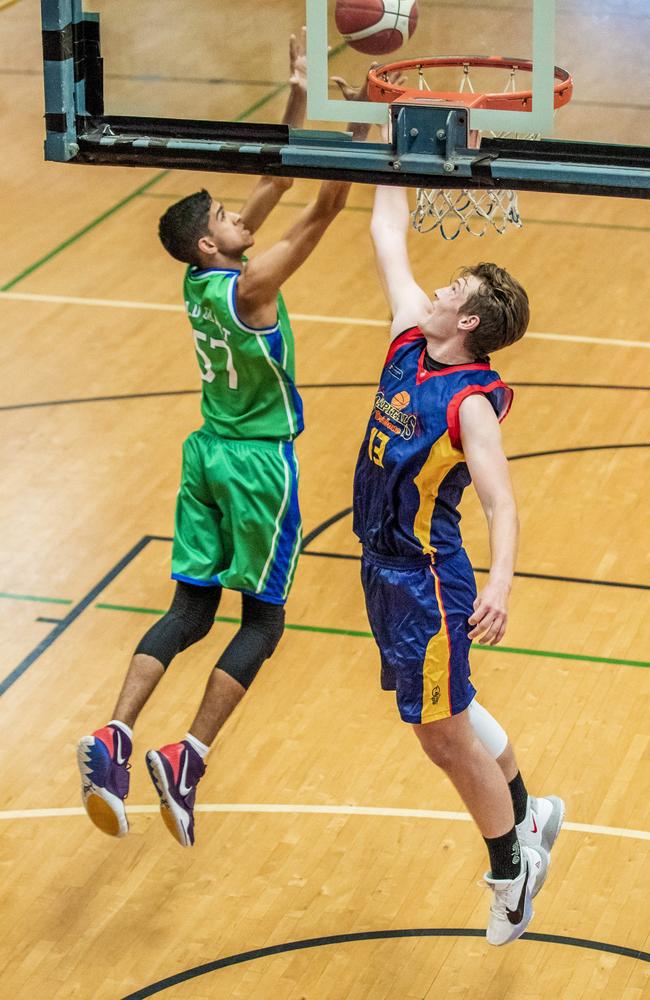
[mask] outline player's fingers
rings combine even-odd
[[[505,616],[501,614],[497,614],[479,641],[482,645],[494,645],[498,643],[503,635],[505,623]]]
[[[338,86],[342,94],[346,97],[353,89],[347,81],[341,77],[334,76],[329,79]]]

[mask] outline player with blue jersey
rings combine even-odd
[[[183,291],[191,337],[201,375],[203,426],[185,440],[172,555],[172,576],[177,586],[170,610],[146,633],[134,653],[110,723],[79,741],[78,762],[82,780],[82,799],[91,821],[106,834],[122,836],[129,830],[124,803],[128,790],[133,724],[175,655],[209,634],[224,587],[242,594],[241,627],[214,666],[196,716],[184,740],[147,752],[146,764],[160,800],[161,815],[173,837],[184,847],[194,844],[194,808],[197,784],[205,772],[205,757],[220,728],[242,698],[263,663],[274,651],[284,630],[284,607],[293,579],[301,543],[301,525],[297,494],[298,470],[293,441],[303,428],[302,405],[295,383],[293,334],[280,288],[312,252],[345,203],[350,183],[324,181],[314,199],[275,246],[248,260],[247,252],[254,243],[254,234],[293,182],[289,179],[263,177],[240,212],[232,212],[204,189],[172,205],[160,219],[160,242],[174,258],[187,264]],[[300,127],[306,105],[304,31],[301,39],[291,41],[291,90],[284,123]],[[369,126],[349,126],[356,138],[364,138]]]
[[[369,621],[380,652],[382,688],[395,691],[401,719],[412,725],[425,752],[451,779],[486,840],[491,865],[486,880],[494,892],[487,933],[489,943],[502,946],[520,936],[533,916],[532,900],[545,880],[551,848],[563,821],[564,805],[558,797],[529,797],[505,731],[477,701],[470,677],[469,652],[473,640],[494,645],[504,636],[517,545],[518,519],[499,427],[509,410],[513,393],[490,364],[489,354],[523,337],[530,313],[525,290],[507,272],[491,263],[463,269],[455,280],[429,297],[414,280],[407,252],[408,204],[403,188],[377,188],[371,230],[379,271],[392,314],[391,341],[357,464],[354,485],[354,530],[363,544],[362,579]],[[473,481],[487,519],[492,560],[487,583],[477,597],[473,572],[460,536],[458,507],[463,491]]]

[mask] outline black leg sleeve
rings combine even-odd
[[[148,654],[161,662],[166,669],[175,655],[206,636],[211,629],[221,596],[222,587],[203,587],[178,581],[172,603],[167,613],[153,625],[143,637],[134,653]]]
[[[263,662],[272,655],[284,631],[284,608],[247,595],[242,595],[242,622],[240,628],[218,661],[215,667],[227,673],[247,689],[253,681]]]

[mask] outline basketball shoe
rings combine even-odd
[[[494,893],[486,935],[489,943],[496,946],[504,945],[520,937],[524,932],[534,914],[532,900],[544,883],[548,866],[548,856],[543,848],[521,847],[521,872],[515,879],[507,880],[492,879],[490,872],[485,874],[485,880]]]
[[[183,846],[192,846],[194,842],[194,808],[196,793],[196,786],[204,774],[206,767],[200,756],[186,740],[179,743],[167,745],[157,750],[149,750],[146,755],[146,761],[149,773],[160,799],[161,816],[172,836]]]
[[[129,736],[116,726],[108,725],[87,736],[82,737],[77,746],[77,760],[82,782],[82,802],[90,819],[98,829],[111,836],[122,837],[128,832],[128,823],[124,805],[124,801],[128,794],[130,777],[128,772],[130,767],[128,762],[132,751],[132,744]]]
[[[528,796],[526,815],[523,821],[516,826],[517,836],[520,844],[537,849],[541,847],[549,854],[560,831],[564,819],[565,807],[563,800],[556,796],[538,797]]]

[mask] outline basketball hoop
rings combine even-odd
[[[532,111],[532,89],[518,89],[517,72],[532,73],[533,66],[531,60],[492,56],[441,56],[417,60],[397,61],[370,69],[368,76],[368,98],[376,102],[423,101],[477,109],[508,111]],[[510,224],[520,229],[522,224],[516,191],[488,188],[475,190],[461,189],[426,189],[418,188],[416,209],[411,214],[413,227],[421,233],[438,229],[445,240],[453,240],[463,231],[482,237],[490,228],[502,235]],[[433,90],[426,81],[425,70],[440,70],[446,67],[461,67],[462,75],[458,90]],[[508,74],[502,90],[476,91],[469,70],[506,70]],[[565,69],[554,67],[554,109],[560,108],[570,101],[573,91],[573,79]],[[489,133],[495,138],[540,139],[539,133],[503,132]],[[469,146],[480,148],[481,135],[471,130]],[[405,77],[405,83],[392,83],[391,78]],[[408,85],[412,73],[416,73],[416,85]]]

